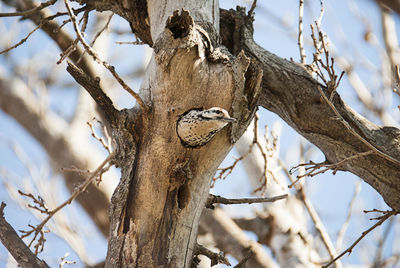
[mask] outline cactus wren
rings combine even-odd
[[[210,141],[213,136],[230,122],[234,122],[237,120],[230,117],[227,111],[219,107],[213,107],[207,110],[193,109],[181,115],[177,123],[177,133],[184,146],[189,147],[194,147],[201,146],[205,144]]]

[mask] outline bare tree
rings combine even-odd
[[[263,251],[261,244],[269,245],[281,267],[293,267],[296,263],[303,267],[311,267],[323,263],[304,224],[286,226],[277,211],[304,203],[329,254],[330,264],[342,265],[336,258],[352,250],[357,241],[339,256],[334,247],[315,210],[300,185],[296,189],[300,197],[267,206],[268,216],[260,216],[250,221],[229,219],[219,210],[205,212],[200,225],[200,217],[205,206],[212,207],[216,202],[229,204],[276,201],[288,196],[279,196],[279,191],[271,191],[272,198],[259,198],[248,200],[231,200],[209,195],[213,177],[222,161],[249,126],[260,106],[276,114],[301,135],[320,149],[327,159],[322,163],[300,163],[299,168],[304,172],[297,177],[313,176],[328,171],[348,171],[358,176],[376,190],[392,210],[383,212],[374,226],[363,233],[360,239],[400,210],[400,131],[397,127],[378,126],[358,114],[345,103],[336,91],[344,74],[337,74],[319,20],[315,23],[312,39],[314,51],[312,64],[307,65],[301,33],[303,12],[300,12],[298,41],[302,64],[280,58],[261,47],[253,40],[254,2],[248,12],[242,7],[229,10],[220,9],[216,1],[130,1],[78,1],[73,8],[69,0],[44,2],[40,5],[25,1],[3,1],[17,11],[10,13],[0,13],[1,17],[11,16],[27,18],[44,31],[62,51],[59,63],[67,61],[67,72],[89,93],[104,124],[105,134],[110,136],[110,143],[99,137],[89,122],[93,137],[98,139],[109,154],[103,161],[78,145],[79,125],[91,118],[84,108],[93,104],[87,96],[81,95],[79,107],[70,123],[35,104],[40,102],[28,88],[0,76],[0,108],[17,120],[45,149],[55,170],[62,168],[69,171],[65,178],[72,195],[65,202],[53,209],[48,209],[42,199],[31,194],[21,193],[35,203],[34,208],[46,216],[40,224],[22,234],[36,238],[35,253],[43,249],[44,225],[65,206],[77,199],[108,239],[108,249],[104,267],[192,267],[198,264],[198,255],[207,255],[211,260],[211,265],[230,262],[223,256],[210,251],[197,243],[199,223],[201,232],[213,233],[218,248],[255,267],[278,267],[274,259]],[[137,39],[136,44],[145,44],[152,48],[152,55],[139,90],[133,90],[119,72],[118,66],[112,66],[94,47],[95,41],[107,27],[114,13],[129,24]],[[177,121],[193,109],[201,110],[219,106],[237,121],[220,130],[207,144],[193,148],[184,145],[177,134]],[[276,185],[286,184],[271,170],[272,162],[283,167],[274,155],[276,141],[264,144],[259,140],[257,123],[252,141],[247,141],[248,151],[238,148],[244,159],[256,152],[261,154],[262,164],[252,168],[263,183],[259,190],[268,191],[268,180],[273,180]],[[107,194],[94,184],[102,185],[102,177],[112,164],[121,170],[121,177],[108,205]],[[106,89],[111,81],[104,79],[107,75],[113,78],[121,91],[125,91],[136,104],[132,109],[119,109],[113,98],[113,91]],[[86,30],[90,15],[105,11],[112,12],[92,42],[87,41]],[[252,230],[259,236],[259,242],[247,240],[241,230]],[[71,26],[72,34],[54,20],[60,16],[68,18],[62,23]],[[261,224],[274,222],[275,229],[264,229]],[[389,23],[386,6],[382,12],[383,22]],[[1,52],[9,52],[27,40],[26,39]],[[388,52],[396,50],[396,44],[387,43]],[[52,5],[59,12],[50,14],[46,8]],[[395,55],[390,62],[394,71],[397,63]],[[279,244],[271,242],[276,237],[282,238]],[[109,205],[109,221],[105,215]],[[393,70],[393,82],[398,78]],[[100,71],[95,61],[104,68]],[[88,189],[91,194],[80,194]],[[304,3],[300,0],[300,11]]]

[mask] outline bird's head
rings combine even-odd
[[[223,108],[217,107],[212,107],[212,108],[202,111],[202,115],[205,119],[212,120],[223,121],[228,123],[230,122],[234,122],[238,121],[234,118],[230,117],[229,113],[225,110]]]

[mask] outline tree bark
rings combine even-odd
[[[221,11],[221,32],[222,42],[234,55],[243,49],[247,55],[256,59],[263,68],[262,91],[259,104],[263,107],[275,113],[300,134],[319,148],[324,154],[328,163],[336,163],[347,158],[372,150],[367,146],[344,125],[343,118],[354,131],[371,145],[391,158],[395,159],[395,163],[374,153],[346,161],[338,169],[348,171],[358,176],[373,187],[383,198],[390,207],[395,210],[400,210],[400,167],[398,163],[400,159],[400,130],[393,127],[381,127],[374,124],[355,112],[340,98],[339,94],[335,94],[332,102],[343,119],[337,117],[331,108],[322,97],[317,87],[321,88],[327,95],[327,89],[317,81],[299,64],[281,58],[265,50],[254,42],[252,25],[246,16],[243,9],[240,8],[236,11]]]
[[[393,127],[380,127],[362,117],[345,104],[337,93],[334,97],[333,103],[343,119],[338,119],[332,110],[322,98],[318,90],[318,86],[326,93],[326,88],[313,78],[300,64],[283,59],[265,50],[254,42],[253,35],[252,21],[244,12],[242,8],[228,11],[221,9],[220,24],[220,36],[222,44],[234,55],[238,55],[240,51],[244,50],[246,55],[257,61],[263,68],[262,90],[259,105],[275,113],[300,134],[321,149],[329,163],[337,163],[342,160],[369,151],[368,147],[345,126],[344,121],[360,136],[376,149],[395,160],[395,163],[383,158],[375,153],[361,157],[357,157],[343,163],[338,169],[349,171],[358,176],[378,191],[385,201],[392,209],[400,210],[400,169],[399,165],[400,157],[400,130]],[[98,4],[91,2],[95,8],[105,8],[105,0]],[[118,11],[115,5],[120,7],[124,4],[117,1],[111,8]],[[131,17],[118,13],[129,21]],[[138,35],[142,39],[146,39]]]
[[[41,260],[34,254],[33,254],[29,248],[19,236],[8,222],[4,219],[4,208],[6,204],[2,202],[0,208],[0,240],[21,267],[26,268],[50,268],[45,262]]]
[[[150,21],[158,21],[162,25],[150,29],[154,44],[154,54],[141,88],[141,95],[148,108],[137,111],[132,131],[121,122],[133,122],[128,111],[128,117],[121,116],[114,131],[117,144],[118,163],[122,172],[122,179],[113,196],[110,215],[111,219],[111,228],[106,267],[190,267],[197,234],[199,218],[208,195],[212,176],[231,148],[233,141],[243,133],[254,114],[257,101],[253,97],[258,95],[262,72],[242,53],[235,57],[217,47],[216,29],[212,30],[219,15],[207,16],[198,11],[203,8],[209,12],[216,12],[212,1],[205,3],[200,3],[202,7],[196,7],[196,2],[190,3],[179,12],[171,3],[151,3]],[[238,121],[235,126],[222,130],[207,144],[198,148],[185,148],[181,143],[176,132],[176,123],[180,115],[189,110],[196,108],[208,108],[218,106],[229,111]],[[158,13],[164,10],[173,11],[173,16],[169,17],[168,13]],[[243,97],[248,94],[248,101]],[[189,15],[185,8],[191,11]],[[164,18],[167,23],[161,23]],[[199,23],[193,22],[197,18]]]

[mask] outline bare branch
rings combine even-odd
[[[100,86],[100,78],[96,77],[96,79],[94,79],[89,76],[81,69],[70,62],[68,62],[67,70],[82,87],[84,87],[96,102],[105,114],[107,118],[106,119],[113,125],[116,121],[118,116],[118,112],[114,106],[112,101],[103,91]]]
[[[76,262],[74,261],[70,261],[65,259],[69,256],[69,255],[68,251],[62,258],[61,256],[61,261],[59,265],[59,268],[65,267],[63,266],[66,264],[76,264]]]
[[[98,38],[104,31],[108,29],[110,23],[113,17],[114,13],[111,13],[111,14],[108,18],[103,28],[98,31],[90,44],[92,46],[93,46]]]
[[[375,146],[364,138],[350,126],[350,125],[343,117],[338,111],[332,101],[335,94],[337,88],[343,76],[343,71],[340,76],[339,79],[335,73],[334,66],[334,59],[329,57],[329,52],[323,35],[319,28],[319,26],[316,22],[319,42],[314,34],[314,29],[311,24],[312,32],[312,37],[314,45],[316,51],[314,54],[314,63],[318,70],[314,69],[316,73],[324,82],[327,88],[328,94],[330,94],[329,99],[326,95],[322,89],[321,86],[317,86],[317,90],[318,90],[322,97],[331,109],[335,114],[337,118],[346,128],[348,130],[359,140],[369,148],[376,154],[400,167],[400,161],[385,153],[380,150]],[[325,56],[325,64],[321,59],[319,55],[323,53]],[[325,78],[322,69],[324,69],[328,74],[330,78]],[[365,152],[364,154],[369,152]],[[318,174],[322,172],[318,172]],[[322,171],[325,172],[326,170]]]
[[[26,268],[49,268],[49,266],[43,261],[37,258],[30,250],[28,246],[26,246],[22,239],[18,235],[9,223],[5,220],[4,215],[4,207],[7,205],[2,201],[0,208],[0,239],[3,244],[18,263],[21,267]]]
[[[260,151],[261,154],[264,161],[264,171],[259,180],[262,184],[254,190],[254,192],[263,191],[267,188],[268,184],[268,177],[270,176],[277,184],[281,185],[282,189],[284,188],[281,184],[276,178],[274,172],[268,168],[268,163],[269,159],[273,158],[277,149],[277,138],[272,132],[271,134],[272,138],[269,137],[267,125],[265,128],[265,133],[264,138],[266,145],[261,144],[258,134],[258,122],[259,118],[258,114],[255,114],[254,121],[254,133],[253,140],[248,149],[245,153],[238,158],[236,158],[233,164],[227,167],[218,169],[219,175],[213,178],[212,186],[214,186],[216,179],[226,179],[232,172],[238,163],[251,153],[254,146],[256,145]]]
[[[106,22],[106,23],[103,28],[98,31],[90,44],[90,46],[94,47],[93,46],[97,40],[104,31],[108,29],[109,25],[114,14],[115,13],[111,13],[111,14],[108,18]],[[86,50],[85,50],[80,57],[77,62],[81,62],[80,61],[85,54],[86,52]],[[82,29],[81,31],[83,32]]]
[[[347,215],[345,221],[342,226],[337,235],[336,240],[336,248],[338,251],[341,250],[343,241],[343,238],[346,231],[350,222],[351,217],[352,213],[352,210],[358,195],[360,193],[361,187],[361,181],[357,181],[355,187],[353,195],[349,205]]]
[[[69,14],[74,27],[73,27],[76,33],[79,40],[84,47],[88,54],[92,56],[94,60],[102,64],[105,68],[109,70],[110,72],[118,82],[137,102],[142,109],[144,111],[148,111],[147,107],[143,101],[138,94],[131,89],[123,80],[118,74],[115,70],[114,66],[109,65],[105,60],[100,59],[99,55],[93,49],[84,39],[76,21],[76,17],[74,13],[73,12],[68,0],[64,0],[64,2]]]
[[[144,45],[146,44],[142,41],[139,40],[135,41],[117,41],[116,44],[120,44],[121,45],[125,44],[136,45]]]
[[[28,194],[25,193],[20,190],[18,190],[18,193],[23,196],[25,196],[31,198],[34,203],[38,205],[39,206],[33,206],[29,204],[28,207],[38,210],[40,213],[49,214],[49,210],[46,206],[42,197],[41,196],[35,197],[31,194],[30,193]]]
[[[43,23],[43,22],[41,23],[37,26],[30,32],[27,34],[28,35],[19,41],[19,42],[12,46],[8,48],[1,51],[0,50],[0,55],[8,52],[17,47],[21,45],[25,42],[26,42],[29,37],[37,30],[42,27]]]
[[[304,0],[299,0],[299,15],[298,34],[298,44],[300,52],[300,61],[302,64],[306,64],[306,54],[304,49],[303,30],[303,23],[304,5]]]
[[[91,122],[87,122],[87,124],[90,128],[92,135],[92,137],[99,141],[102,145],[108,152],[109,153],[111,153],[111,150],[109,145],[106,145],[104,139],[100,137],[96,134],[92,124]]]
[[[102,174],[108,170],[110,166],[106,167],[106,165],[113,160],[115,154],[114,152],[108,156],[99,166],[96,170],[92,172],[88,178],[75,188],[70,197],[65,201],[54,209],[47,212],[48,216],[39,224],[37,226],[27,225],[32,229],[28,231],[20,231],[24,233],[23,238],[27,237],[33,234],[33,238],[29,244],[29,246],[35,241],[37,236],[40,235],[38,240],[35,246],[35,254],[37,254],[43,250],[45,240],[44,237],[44,233],[47,231],[43,231],[43,228],[48,221],[59,211],[64,207],[68,205],[91,184],[94,179]]]
[[[39,5],[36,7],[29,10],[19,12],[1,13],[0,12],[0,17],[4,17],[21,16],[28,16],[33,14],[51,5],[55,4],[57,0],[50,0],[46,2],[43,2]]]
[[[317,87],[320,93],[323,98],[327,103],[335,114],[346,128],[356,137],[369,148],[375,153],[385,159],[397,165],[398,166],[400,166],[400,161],[387,154],[383,152],[377,148],[372,144],[366,140],[351,127],[349,123],[345,120],[337,110],[331,101],[330,101],[322,90],[321,87]],[[369,152],[366,152],[362,154],[365,154]]]
[[[388,219],[392,216],[397,214],[400,212],[394,211],[389,211],[384,213],[384,215],[380,217],[379,221],[371,227],[362,233],[360,237],[351,245],[344,251],[336,257],[326,264],[322,266],[322,268],[326,268],[328,267],[347,253],[351,254],[352,251],[355,246],[369,233]]]
[[[297,184],[295,187],[296,190],[299,194],[299,198],[303,203],[308,212],[321,239],[331,258],[333,258],[337,254],[334,246],[333,245],[332,240],[329,235],[317,211],[311,201],[308,197],[302,185]],[[292,183],[290,187],[296,183],[299,179],[294,181],[290,173],[282,161],[279,161],[282,168],[285,174]],[[341,261],[336,261],[336,268],[341,268],[342,266]]]
[[[374,151],[373,150],[357,154],[346,158],[338,162],[333,164],[329,164],[325,162],[319,163],[313,163],[315,162],[311,161],[308,163],[303,163],[296,166],[290,169],[289,172],[291,175],[301,167],[304,167],[306,172],[303,174],[297,176],[297,180],[288,186],[290,189],[295,184],[302,178],[307,176],[311,177],[324,173],[329,170],[333,170],[333,174],[336,174],[337,170],[345,163],[352,160],[369,155],[374,153]],[[319,171],[320,168],[324,168],[320,170]]]
[[[84,151],[79,153],[74,149],[76,142],[71,142],[71,134],[66,129],[66,125],[64,120],[49,110],[43,111],[37,104],[37,100],[32,91],[22,83],[20,79],[12,78],[16,80],[5,79],[0,76],[0,106],[3,111],[14,118],[17,122],[41,144],[49,156],[52,160],[53,168],[57,173],[62,167],[81,166],[84,162],[89,167],[97,167],[100,158]],[[109,234],[109,223],[107,214],[109,199],[106,194],[97,187],[93,185],[89,186],[90,194],[78,196],[78,200],[87,213],[88,213],[105,236]],[[66,184],[72,193],[77,184],[84,180],[86,177],[71,173],[65,175]],[[12,81],[19,81],[19,83],[11,82]]]
[[[234,199],[230,199],[210,194],[210,195],[205,205],[206,208],[210,208],[212,209],[214,208],[214,204],[218,203],[219,204],[223,204],[227,205],[232,204],[250,204],[257,203],[274,202],[278,200],[284,199],[288,197],[288,194],[281,195],[273,197],[261,198],[250,198]]]
[[[257,2],[257,0],[253,0],[253,2],[250,9],[249,10],[247,15],[249,19],[250,18],[253,17],[255,8],[256,8]]]
[[[196,246],[193,254],[194,256],[193,260],[195,263],[197,262],[196,257],[199,255],[203,255],[207,257],[211,260],[211,266],[213,266],[220,263],[223,264],[230,266],[230,265],[229,261],[225,258],[223,253],[221,252],[217,253],[213,252],[210,250],[199,244],[196,244]]]
[[[254,145],[254,143],[252,143],[249,147],[247,151],[242,155],[238,158],[235,159],[232,165],[229,166],[224,168],[220,168],[218,169],[219,175],[213,178],[212,184],[211,186],[213,187],[216,181],[216,180],[220,179],[224,180],[231,174],[233,170],[239,162],[240,161],[244,159],[251,151]]]
[[[236,266],[235,264],[234,268],[245,268],[246,266],[247,261],[252,257],[254,253],[253,253],[250,249],[248,253]]]
[[[382,235],[380,237],[377,246],[376,253],[374,259],[374,261],[372,267],[384,267],[386,266],[382,266],[383,262],[382,258],[384,247],[385,242],[388,240],[388,236],[391,230],[394,225],[394,218],[391,218],[385,228]]]
[[[320,0],[320,4],[321,8],[320,9],[320,13],[318,18],[316,22],[316,24],[319,28],[320,27],[322,20],[323,15],[324,13],[324,9],[323,2],[324,1]]]

